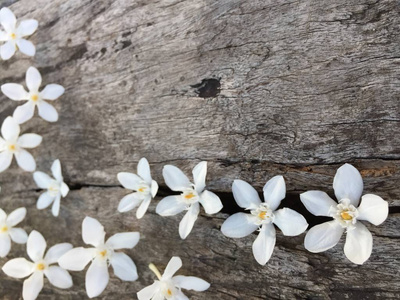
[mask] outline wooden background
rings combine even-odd
[[[8,61],[1,61],[0,84],[12,82],[23,83],[27,68],[32,65],[42,71],[44,83],[58,83],[66,87],[65,95],[55,102],[61,119],[53,125],[36,117],[21,127],[23,131],[41,134],[45,140],[34,152],[39,170],[48,172],[53,159],[61,159],[65,180],[72,190],[62,202],[60,216],[54,219],[49,209],[40,212],[35,206],[39,193],[31,174],[22,172],[14,162],[11,168],[0,175],[1,207],[8,212],[20,206],[27,206],[28,216],[22,225],[28,230],[36,229],[46,237],[49,245],[65,241],[81,247],[81,222],[86,215],[99,218],[109,235],[123,231],[140,231],[142,237],[137,247],[127,252],[137,264],[140,278],[135,282],[123,282],[113,276],[101,299],[136,299],[136,292],[156,279],[146,266],[151,262],[163,269],[172,255],[179,255],[183,261],[182,275],[195,275],[211,282],[211,289],[202,293],[186,293],[193,299],[387,299],[400,297],[400,166],[400,36],[400,2],[396,0],[217,0],[1,0],[0,6],[9,6],[20,19],[34,18],[40,21],[38,31],[30,38],[38,47],[34,59],[19,54]],[[277,245],[269,263],[264,268],[255,262],[251,249],[255,234],[239,240],[227,238],[220,233],[220,226],[229,215],[240,210],[232,198],[231,185],[235,178],[247,180],[260,191],[270,176],[281,174],[286,178],[288,194],[283,204],[304,213],[311,226],[326,220],[307,214],[297,194],[313,188],[332,193],[332,180],[337,168],[345,162],[353,163],[363,174],[366,193],[376,193],[390,202],[390,218],[380,227],[368,226],[374,236],[374,248],[370,260],[362,266],[352,265],[343,254],[343,239],[336,248],[320,254],[310,254],[303,247],[304,234],[294,238],[277,235]],[[116,211],[119,200],[127,193],[118,183],[116,174],[121,171],[135,171],[137,162],[143,156],[150,161],[154,178],[159,182],[161,197],[170,194],[160,174],[164,164],[174,164],[190,174],[191,168],[201,160],[209,161],[208,188],[220,195],[225,206],[222,212],[211,217],[202,212],[188,240],[179,240],[178,224],[182,216],[164,218],[155,214],[156,199],[143,219],[136,220],[134,211],[122,215]],[[54,288],[47,281],[39,299],[85,299],[84,272],[72,272],[75,285],[70,291]],[[23,281],[13,279],[0,273],[0,293],[2,299],[19,299]],[[17,104],[1,95],[0,121],[12,114]],[[26,256],[24,245],[14,245],[9,258]]]

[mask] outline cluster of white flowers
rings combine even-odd
[[[27,254],[32,262],[24,258],[11,259],[1,268],[7,275],[17,278],[30,277],[23,282],[23,300],[36,299],[44,285],[44,276],[56,287],[64,289],[72,287],[73,281],[68,271],[82,271],[89,264],[85,281],[88,298],[97,297],[105,290],[109,281],[109,264],[113,269],[115,276],[124,281],[135,281],[138,277],[136,265],[127,254],[115,250],[134,248],[141,238],[139,232],[126,232],[114,234],[105,241],[104,227],[95,218],[87,217],[82,222],[82,239],[90,248],[76,247],[68,243],[56,244],[45,253],[47,245],[43,236],[34,230],[28,235],[24,229],[14,227],[25,218],[27,210],[23,207],[15,210],[8,215],[0,208],[0,257],[5,257],[11,250],[11,241],[27,245]],[[300,195],[301,202],[313,215],[332,217],[332,221],[315,226],[306,233],[304,247],[311,252],[323,252],[335,246],[345,231],[347,235],[344,251],[348,259],[356,264],[362,264],[370,257],[372,250],[372,235],[360,221],[365,220],[375,225],[381,224],[388,217],[388,203],[378,196],[370,194],[362,196],[363,182],[360,173],[352,165],[346,164],[339,168],[334,178],[333,187],[338,203],[322,191],[309,191]],[[6,118],[1,126],[0,151],[0,173],[10,167],[14,154],[17,163],[24,171],[33,172],[33,178],[39,188],[44,189],[37,202],[37,209],[44,209],[52,204],[52,215],[59,216],[61,198],[67,196],[69,189],[63,178],[60,161],[56,158],[51,167],[53,177],[36,170],[35,158],[25,149],[36,148],[41,142],[43,137],[32,133],[20,135],[20,125],[31,119],[37,105],[39,116],[50,123],[58,120],[58,114],[54,107],[44,100],[55,100],[64,93],[64,88],[57,84],[50,84],[39,92],[42,81],[39,71],[31,66],[26,73],[27,92],[21,84],[9,83],[1,85],[1,91],[10,99],[16,101],[28,100],[25,104],[16,108],[13,115]],[[257,191],[245,181],[235,180],[232,186],[233,195],[238,205],[250,213],[239,212],[227,218],[221,227],[222,234],[232,238],[241,238],[259,231],[252,247],[254,258],[261,265],[265,265],[271,257],[276,241],[276,225],[285,236],[297,236],[306,231],[309,225],[303,216],[290,208],[279,208],[286,195],[285,179],[281,176],[275,176],[266,183],[263,189],[264,202],[262,202]],[[156,206],[156,213],[162,216],[173,216],[186,211],[179,225],[179,236],[185,240],[192,230],[202,207],[206,214],[217,214],[223,207],[220,197],[206,189],[207,162],[202,161],[193,168],[193,183],[177,166],[165,165],[162,173],[166,184],[172,191],[181,193],[163,198]],[[153,263],[148,266],[159,279],[137,293],[138,300],[188,299],[181,290],[206,291],[211,285],[202,279],[191,276],[173,276],[182,265],[180,257],[172,257],[162,276]],[[123,187],[132,191],[120,200],[117,210],[123,214],[137,207],[136,217],[141,220],[158,191],[158,183],[152,179],[149,162],[144,157],[138,162],[137,174],[124,172],[118,173],[117,178]],[[23,38],[36,32],[39,23],[35,20],[24,20],[18,26],[14,14],[7,8],[1,8],[0,13],[0,23],[5,31],[0,30],[0,53],[3,60],[10,59],[18,49],[29,57],[35,55],[35,46]]]

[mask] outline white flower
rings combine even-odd
[[[25,171],[33,172],[36,168],[36,163],[32,155],[23,148],[34,148],[38,146],[42,141],[42,137],[36,134],[30,133],[19,136],[20,132],[20,127],[16,121],[11,117],[7,117],[4,121],[1,128],[1,133],[3,138],[0,137],[0,173],[7,169],[10,165],[14,154],[18,165]]]
[[[39,188],[43,189],[47,189],[47,191],[41,194],[37,202],[37,209],[44,209],[48,207],[53,202],[52,211],[53,216],[57,217],[59,214],[61,197],[64,197],[68,194],[69,190],[68,186],[63,182],[63,178],[61,170],[61,165],[58,159],[53,162],[51,169],[54,179],[42,172],[38,171],[34,172],[33,177],[35,181]]]
[[[0,22],[5,31],[0,30],[0,42],[5,42],[0,48],[0,55],[3,60],[7,60],[13,56],[17,49],[26,55],[31,56],[35,56],[35,46],[29,41],[23,38],[33,34],[36,30],[38,26],[38,22],[36,20],[32,19],[21,21],[18,27],[16,25],[17,21],[15,16],[11,10],[5,7],[0,10]]]
[[[140,236],[138,232],[130,232],[118,233],[112,236],[104,243],[105,233],[104,228],[97,220],[87,216],[82,223],[82,236],[85,243],[94,246],[94,248],[87,248],[79,247],[71,250],[61,257],[58,261],[59,265],[67,270],[78,271],[83,270],[88,263],[92,262],[86,273],[86,289],[87,295],[91,298],[98,296],[104,291],[109,281],[109,276],[108,267],[110,263],[113,268],[114,274],[120,279],[126,281],[135,281],[138,277],[136,267],[134,263],[130,257],[123,253],[114,251],[120,249],[132,249],[138,243]]]
[[[222,224],[221,231],[226,236],[234,238],[241,238],[251,234],[259,228],[259,233],[252,247],[254,257],[259,264],[264,265],[268,262],[273,252],[276,240],[276,233],[274,224],[279,227],[285,236],[295,236],[304,232],[308,228],[308,223],[302,215],[293,210],[288,208],[284,208],[277,210],[281,202],[281,200],[285,198],[286,190],[285,182],[283,176],[275,176],[268,181],[263,188],[264,200],[266,202],[261,202],[257,191],[251,185],[244,181],[240,180],[234,180],[232,187],[233,195],[238,205],[246,210],[250,210],[250,214],[240,212],[231,216]]]
[[[344,252],[347,258],[352,262],[356,264],[363,264],[371,255],[373,242],[371,233],[359,220],[365,220],[375,225],[378,225],[385,221],[388,215],[388,203],[378,196],[371,194],[363,195],[361,203],[358,207],[363,189],[363,181],[361,175],[356,168],[349,164],[345,164],[338,169],[333,182],[333,187],[338,203],[329,197],[325,192],[319,191],[309,191],[301,194],[300,197],[302,202],[311,213],[317,216],[322,216],[333,217],[334,220],[315,226],[309,230],[305,238],[305,248],[311,252],[317,253],[325,251],[335,246],[340,239],[345,230],[347,234],[344,248]]]
[[[26,73],[26,84],[30,92],[26,91],[22,85],[14,83],[9,83],[1,85],[1,90],[6,96],[12,100],[17,101],[28,100],[25,104],[18,106],[14,112],[13,116],[16,121],[21,124],[29,120],[33,117],[36,105],[38,108],[38,115],[48,122],[56,122],[58,119],[58,114],[55,108],[50,104],[43,100],[54,100],[58,98],[63,94],[65,90],[61,85],[53,84],[46,85],[44,89],[40,92],[39,91],[42,81],[41,75],[37,69],[31,66]]]
[[[179,227],[180,238],[185,239],[191,231],[200,211],[200,207],[199,202],[203,206],[207,214],[214,214],[220,211],[223,206],[218,196],[210,191],[204,190],[206,185],[205,180],[207,172],[207,162],[203,161],[196,165],[192,172],[193,174],[194,184],[192,184],[183,172],[177,167],[170,165],[163,166],[163,175],[166,185],[172,190],[182,192],[181,195],[166,197],[159,202],[156,208],[156,212],[162,216],[173,216],[187,209],[187,212],[181,221]]]
[[[28,237],[26,231],[20,228],[14,228],[14,226],[18,224],[25,218],[26,214],[26,208],[22,207],[15,210],[8,215],[0,208],[0,257],[4,257],[7,256],[11,248],[11,240],[18,244],[22,244],[26,243]]]
[[[27,242],[27,252],[33,263],[24,258],[16,258],[9,261],[4,265],[2,269],[8,276],[16,278],[24,278],[30,275],[32,275],[24,281],[23,288],[23,300],[33,300],[37,298],[43,287],[44,281],[44,276],[46,276],[50,283],[55,286],[62,289],[70,288],[73,284],[72,279],[69,273],[61,267],[54,265],[62,255],[72,248],[72,245],[68,243],[63,243],[57,244],[50,248],[44,256],[47,245],[45,240],[41,234],[34,230],[29,235]]]
[[[211,287],[209,283],[197,277],[180,275],[172,277],[182,265],[182,260],[178,257],[172,257],[165,270],[163,275],[161,275],[157,268],[152,263],[148,266],[156,275],[158,279],[151,285],[137,292],[138,300],[162,300],[166,299],[171,300],[188,300],[189,298],[182,293],[181,289],[200,291],[204,291]]]
[[[127,189],[136,191],[136,192],[129,194],[122,198],[119,204],[118,209],[119,212],[127,212],[140,205],[136,213],[138,219],[142,218],[146,212],[151,201],[155,196],[158,190],[158,185],[156,181],[152,180],[149,163],[146,158],[142,158],[139,162],[137,168],[137,175],[132,173],[122,172],[118,173],[117,177],[122,186]]]

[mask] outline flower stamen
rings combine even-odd
[[[1,226],[0,232],[4,233],[8,231],[8,228],[5,224],[2,228]]]

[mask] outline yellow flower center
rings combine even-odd
[[[3,233],[8,231],[8,227],[5,225],[0,229],[0,233],[1,231]]]
[[[172,292],[169,288],[167,291],[167,294],[170,296],[172,296]]]
[[[265,220],[268,216],[267,217],[267,212],[265,211],[261,211],[258,215],[259,218]]]
[[[353,219],[353,215],[352,217],[348,212],[349,211],[343,211],[342,213],[341,211],[341,216],[343,220],[348,220],[346,221],[351,220]]]
[[[37,94],[35,94],[31,96],[31,100],[34,102],[38,101],[39,98]]]
[[[104,250],[98,253],[103,257],[105,257],[107,254],[107,250]]]
[[[10,34],[11,39],[16,39],[16,35],[17,34],[14,33]]]
[[[13,152],[16,151],[16,145],[14,144],[10,144],[8,147],[9,151]]]
[[[38,270],[43,271],[45,269],[45,265],[43,263],[39,263],[39,265],[38,263],[36,267],[37,269]]]
[[[192,193],[188,193],[190,194],[186,194],[184,197],[184,198],[189,200],[190,199],[196,196]]]
[[[145,190],[146,189],[142,187],[137,190],[140,192],[144,192]]]

